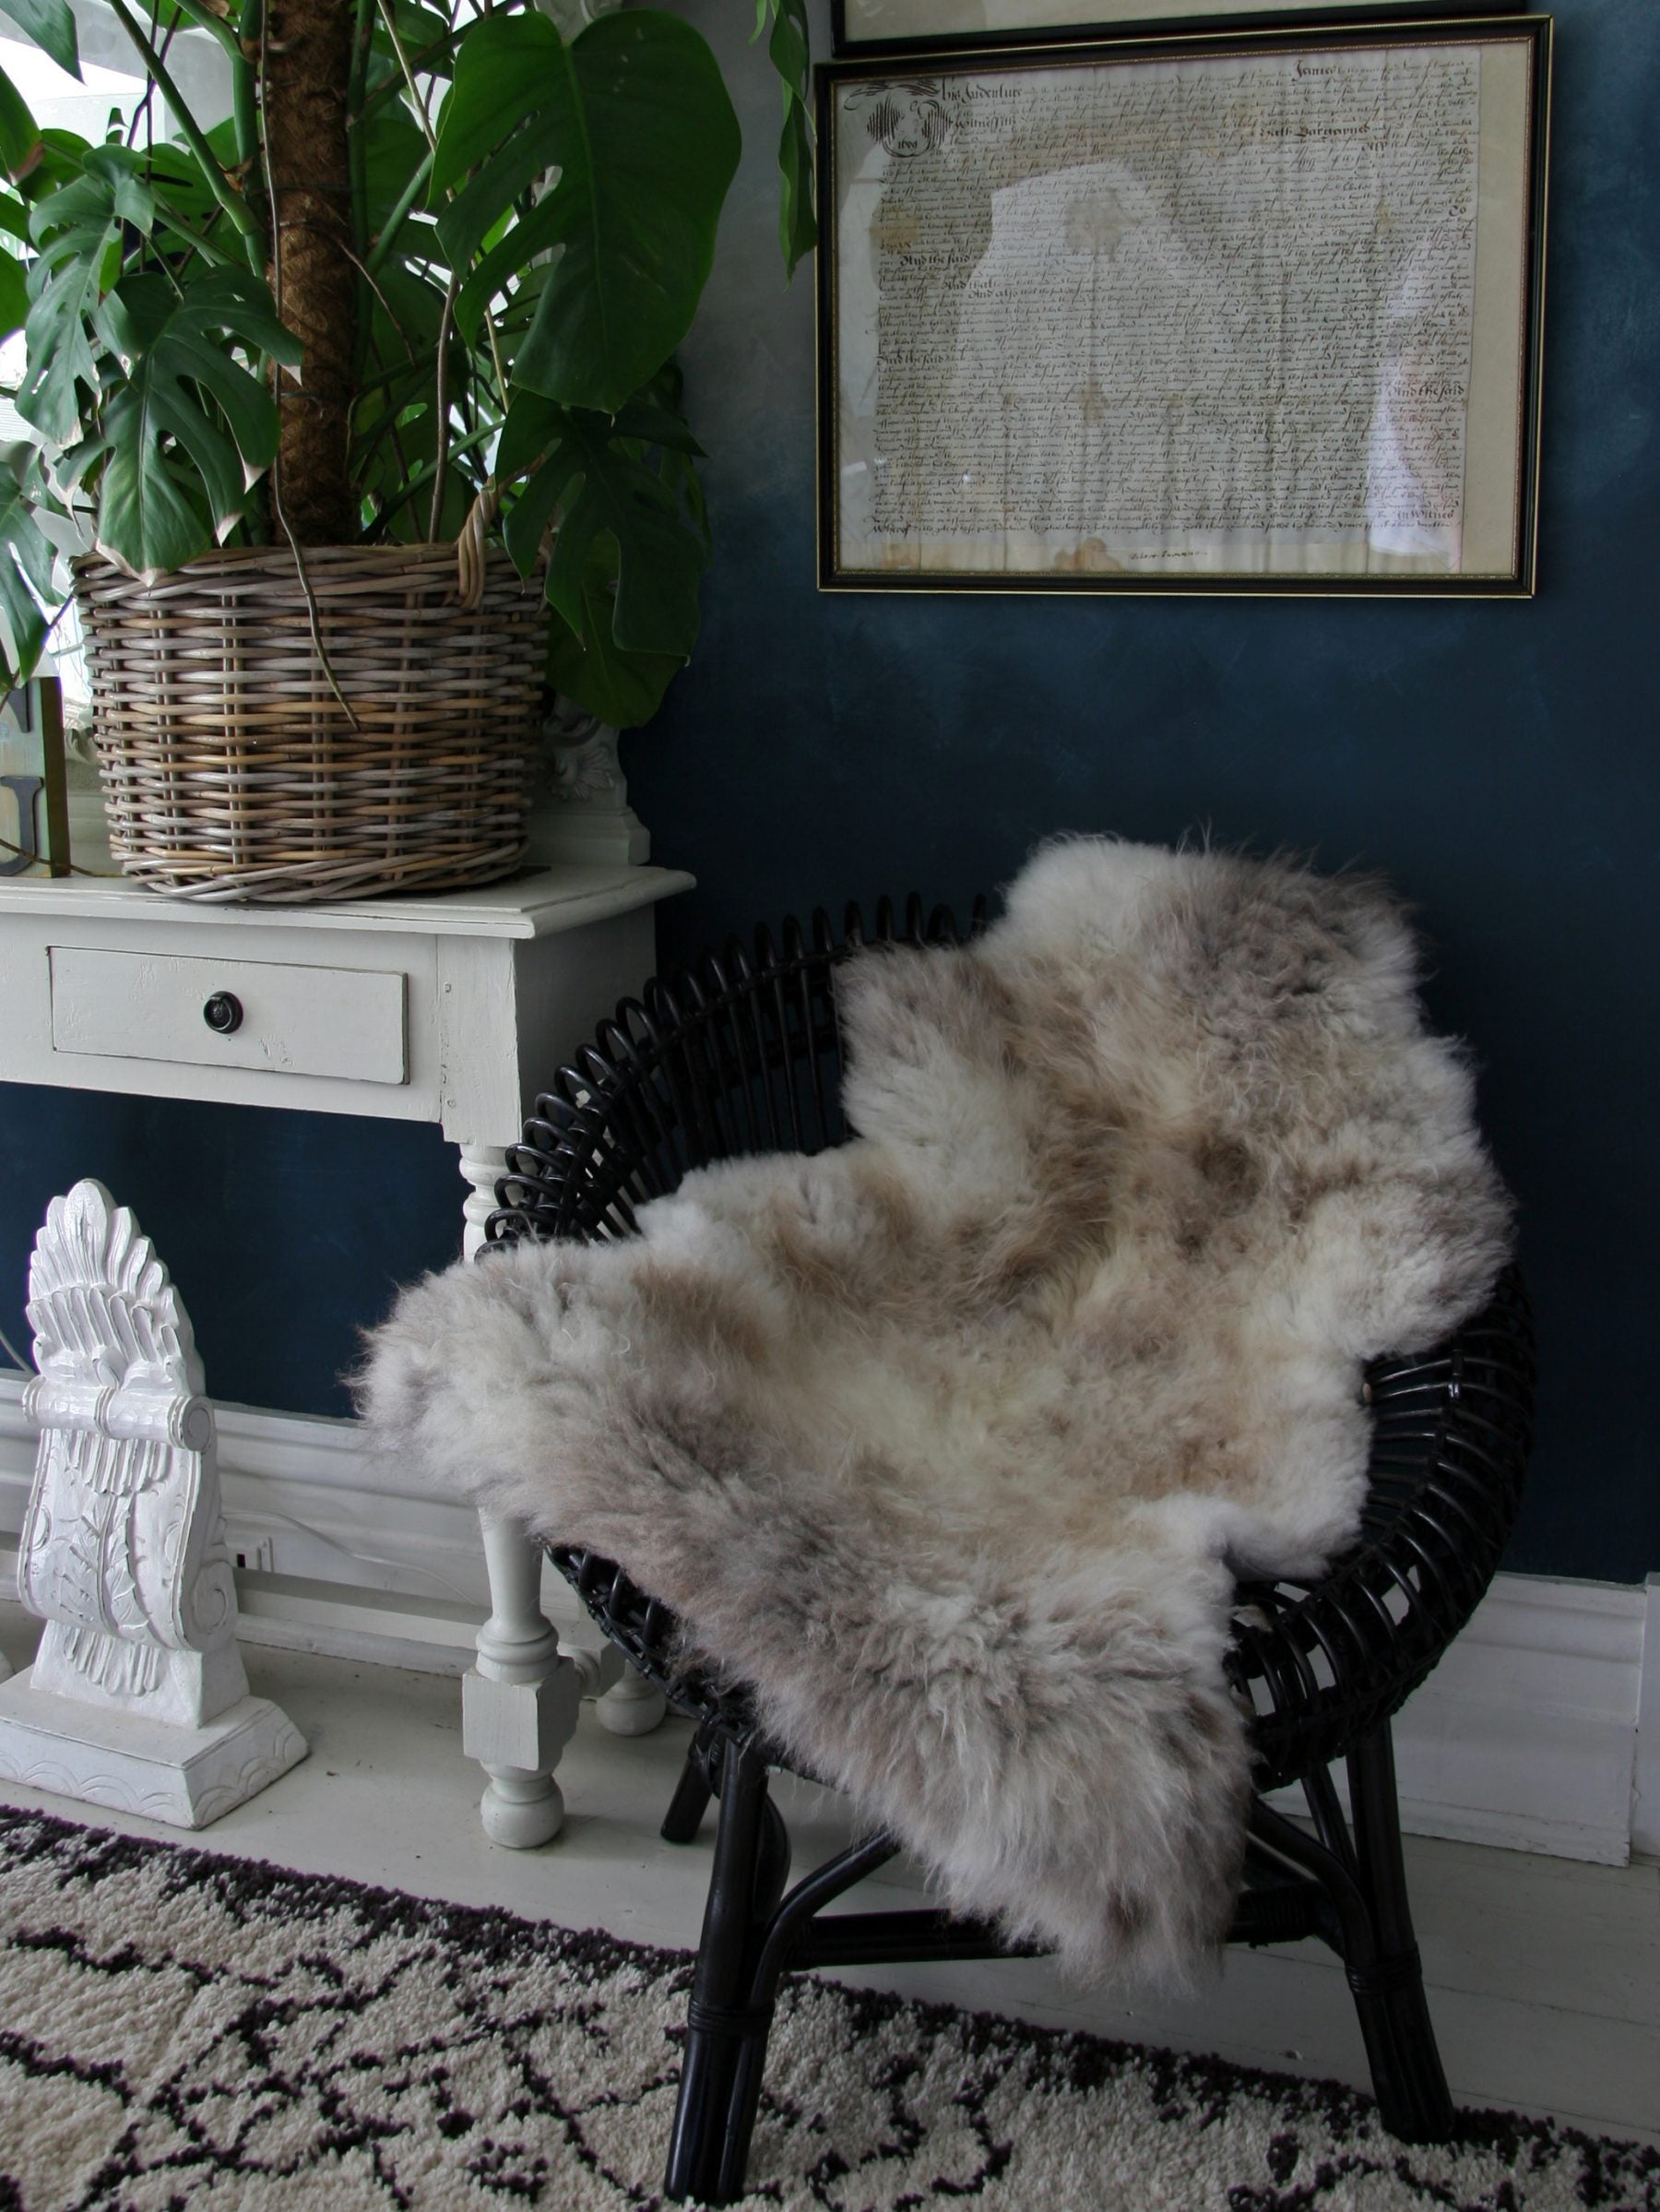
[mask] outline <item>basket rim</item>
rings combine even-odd
[[[98,551],[72,555],[69,565],[74,577],[103,575],[136,589],[162,590],[179,579],[268,564],[296,576],[299,565],[292,546],[250,545],[216,548],[151,578],[135,575]],[[454,540],[380,544],[329,544],[302,548],[308,573],[314,562],[332,566],[350,561],[382,566],[389,570],[443,561],[453,565],[457,555]],[[488,563],[513,566],[503,548],[491,546],[485,553]]]

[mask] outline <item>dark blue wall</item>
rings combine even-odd
[[[775,241],[777,96],[733,0],[692,0],[685,11],[722,38],[749,144],[703,316],[685,354],[690,410],[706,445],[717,554],[699,654],[656,727],[629,741],[634,795],[664,858],[694,868],[702,886],[662,914],[667,957],[756,916],[908,885],[953,900],[1005,879],[1045,832],[1107,829],[1165,841],[1203,824],[1222,839],[1382,866],[1418,908],[1435,946],[1432,1011],[1480,1049],[1485,1121],[1516,1192],[1544,1344],[1543,1429],[1515,1566],[1630,1581],[1660,1563],[1660,1458],[1648,1403],[1648,1362],[1659,1330],[1650,1249],[1657,1213],[1652,1102],[1660,1092],[1660,929],[1652,886],[1660,793],[1653,692],[1657,620],[1651,543],[1660,505],[1653,409],[1660,389],[1659,12],[1652,0],[1561,0],[1550,220],[1540,597],[1531,604],[819,598],[813,588],[813,372],[811,272],[785,291]],[[45,1196],[89,1170],[135,1205],[186,1287],[219,1394],[323,1411],[336,1405],[332,1379],[397,1274],[444,1258],[455,1243],[454,1159],[433,1132],[13,1092],[0,1125],[0,1284],[16,1285]]]
[[[351,1409],[339,1377],[356,1360],[357,1328],[385,1314],[398,1281],[458,1256],[464,1185],[454,1151],[433,1128],[375,1121],[11,1086],[0,1088],[0,1328],[21,1354],[29,1350],[22,1312],[30,1249],[50,1197],[87,1174],[99,1178],[135,1215],[172,1272],[193,1322],[210,1391],[223,1400],[342,1415]]]
[[[700,891],[663,912],[663,950],[680,949],[749,915],[908,884],[950,899],[1008,878],[1031,841],[1060,827],[1168,840],[1206,823],[1219,838],[1382,866],[1419,910],[1435,945],[1432,1011],[1479,1047],[1484,1118],[1523,1206],[1524,1249],[1544,1338],[1543,1425],[1517,1566],[1632,1580],[1660,1564],[1660,1441],[1650,1408],[1657,1183],[1660,759],[1654,710],[1660,379],[1660,10],[1652,0],[1560,0],[1551,184],[1540,597],[1529,603],[1321,603],[816,595],[813,584],[813,336],[808,273],[783,291],[766,150],[777,126],[765,74],[734,59],[750,151],[688,363],[688,406],[708,449],[718,563],[699,656],[655,728],[630,742],[633,791],[662,850],[700,874]],[[734,58],[747,10],[705,2],[696,19],[728,18]]]

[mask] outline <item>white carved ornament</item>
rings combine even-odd
[[[632,865],[643,863],[649,857],[649,835],[628,803],[626,780],[619,760],[619,731],[560,696],[542,724],[546,745],[540,802],[533,829],[533,849],[539,860]]]
[[[99,1183],[88,1179],[52,1203],[30,1265],[29,1314],[39,1373],[24,1395],[25,1410],[42,1431],[19,1556],[18,1587],[24,1605],[48,1623],[33,1677],[35,1687],[197,1727],[247,1693],[235,1647],[235,1590],[221,1527],[213,1421],[187,1315],[152,1244]]]

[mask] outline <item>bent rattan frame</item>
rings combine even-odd
[[[1452,2110],[1426,2004],[1405,1885],[1389,1720],[1462,1628],[1490,1581],[1513,1521],[1531,1440],[1535,1368],[1531,1316],[1518,1274],[1508,1270],[1486,1310],[1433,1350],[1373,1361],[1363,1385],[1373,1421],[1368,1491],[1358,1541],[1317,1581],[1240,1586],[1228,1673],[1251,1713],[1256,1789],[1246,1875],[1232,1940],[1262,1944],[1319,1934],[1345,1959],[1386,2126],[1409,2141],[1445,2134]],[[610,1240],[633,1233],[639,1206],[673,1189],[689,1170],[741,1153],[819,1149],[845,1139],[834,968],[864,942],[956,943],[954,918],[912,898],[900,914],[883,900],[869,939],[856,907],[837,935],[824,913],[710,956],[670,980],[653,979],[557,1076],[509,1158],[486,1236],[492,1244],[534,1236]],[[719,2204],[741,2193],[773,2000],[784,1972],[881,1960],[1007,1956],[996,1930],[932,1911],[821,1914],[825,1906],[898,1848],[886,1837],[867,1838],[786,1894],[788,1839],[765,1791],[767,1766],[792,1764],[761,1729],[743,1684],[711,1681],[683,1660],[674,1614],[611,1561],[554,1543],[549,1552],[607,1635],[699,1730],[663,1832],[689,1841],[713,1792],[721,1795],[721,1822],[666,2190]],[[1266,1792],[1299,1783],[1314,1825],[1312,1837],[1263,1802]],[[1346,1821],[1328,1769],[1347,1760],[1352,1815]]]
[[[305,583],[288,547],[226,548],[147,584],[94,557],[75,563],[75,597],[88,647],[96,743],[113,851],[125,874],[177,898],[293,902],[453,889],[501,878],[525,852],[529,758],[543,682],[545,609],[538,585],[523,585],[505,559],[492,558],[479,607],[461,605],[454,545],[313,548],[304,554]],[[315,650],[304,585],[315,600],[319,634],[349,715]]]

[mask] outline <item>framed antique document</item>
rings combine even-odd
[[[827,588],[1370,592],[1527,596],[1534,587],[1549,18],[1487,16],[1405,25],[1325,25],[835,62],[820,69],[820,583]]]

